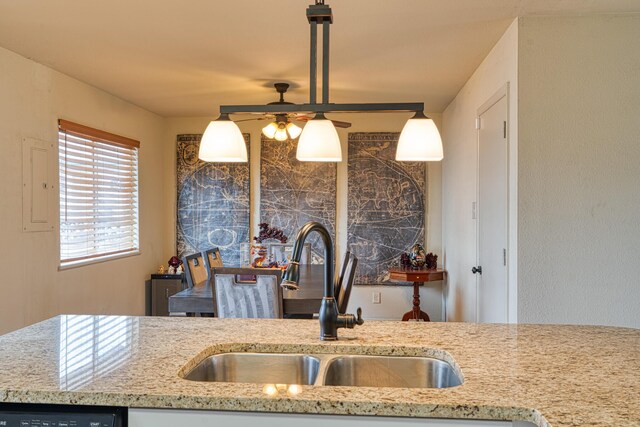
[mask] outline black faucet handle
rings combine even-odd
[[[358,307],[356,311],[357,317],[356,322],[354,322],[358,325],[362,325],[364,322],[364,321],[362,317],[362,311],[361,307]]]

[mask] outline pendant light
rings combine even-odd
[[[237,124],[230,120],[228,114],[223,113],[215,120],[210,122],[205,131],[201,139],[198,157],[203,161],[212,162],[247,162],[248,158],[246,146],[244,138]]]
[[[330,162],[338,162],[342,161],[342,149],[337,131],[331,120],[326,119],[323,113],[318,113],[315,118],[307,122],[301,134],[296,153],[296,158],[301,161]]]
[[[302,161],[340,162],[342,158],[339,139],[335,128],[331,121],[325,118],[324,113],[364,113],[381,112],[386,113],[411,112],[415,114],[406,124],[402,130],[396,153],[396,161],[438,161],[443,159],[442,142],[437,128],[431,119],[424,116],[424,102],[404,103],[348,103],[338,104],[329,102],[329,67],[330,27],[333,21],[332,9],[321,0],[316,0],[306,11],[306,16],[310,26],[310,47],[309,104],[295,104],[282,101],[265,105],[240,105],[220,106],[221,117],[209,125],[220,122],[228,122],[228,115],[250,113],[281,115],[307,113],[316,115],[314,119],[307,122],[300,136],[297,151],[297,158]],[[246,147],[237,136],[242,134],[237,127],[233,131],[225,130],[227,150],[237,154],[244,150],[245,156],[224,156],[222,152],[217,153],[212,149],[208,160],[200,156],[201,159],[209,161],[242,161],[233,159],[246,158]],[[277,120],[263,129],[263,133],[268,137],[278,139],[286,138],[287,133],[293,140],[299,128],[291,123],[285,123],[282,127]],[[318,83],[317,79],[318,63],[318,27],[322,29],[322,85],[322,103],[317,102],[316,96]],[[218,133],[222,135],[222,131],[214,128]]]
[[[401,161],[441,161],[443,158],[443,150],[441,138],[437,128],[433,120],[427,117],[421,112],[417,112],[412,118],[407,121],[401,133],[398,144],[396,154],[396,160]]]

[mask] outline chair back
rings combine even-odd
[[[205,264],[202,253],[196,253],[184,257],[183,262],[187,283],[189,288],[205,283],[209,278],[208,270]]]
[[[334,283],[334,296],[337,298],[339,294],[341,285],[350,257],[350,251],[346,251],[344,258],[342,263],[340,272],[335,274]]]
[[[347,253],[347,258],[344,263],[342,269],[342,273],[339,279],[339,287],[335,294],[339,313],[341,314],[345,314],[350,296],[351,290],[354,280],[358,259],[353,254]]]
[[[215,247],[208,250],[202,252],[202,256],[203,256],[207,272],[210,272],[212,268],[218,268],[223,267],[223,264],[219,248]]]
[[[213,296],[216,313],[220,318],[283,318],[283,304],[282,289],[279,285],[282,272],[278,269],[223,268],[212,268],[212,274]],[[249,277],[256,278],[253,280],[245,280]]]

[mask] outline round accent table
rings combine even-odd
[[[407,282],[413,282],[413,287],[414,291],[413,296],[413,306],[412,310],[404,314],[401,321],[407,321],[411,320],[418,321],[431,321],[427,313],[420,310],[420,301],[419,286],[427,282],[443,280],[446,273],[446,271],[442,269],[422,269],[400,268],[391,268],[389,271],[391,280]]]

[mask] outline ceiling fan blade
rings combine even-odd
[[[331,120],[335,127],[342,128],[349,128],[353,125],[351,123],[342,121],[332,120]]]
[[[271,120],[271,118],[267,117],[254,117],[256,118],[251,118],[238,120],[234,120],[234,122],[239,123],[239,122],[254,121]]]
[[[335,127],[344,128],[348,128],[352,126],[352,124],[348,122],[341,121],[335,120],[331,120]],[[313,118],[309,116],[305,115],[299,115],[294,118],[294,120],[303,122],[307,122]]]

